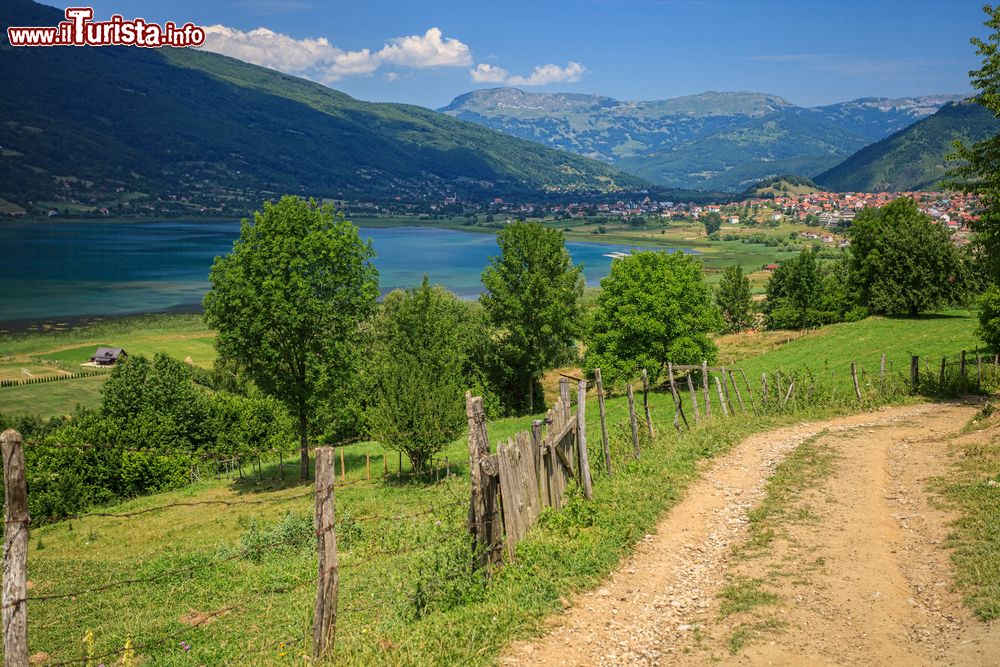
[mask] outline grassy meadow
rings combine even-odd
[[[692,430],[679,436],[672,427],[673,409],[669,392],[656,390],[649,397],[656,437],[643,436],[642,459],[632,460],[626,400],[619,393],[606,401],[615,476],[604,471],[596,396],[588,396],[588,434],[595,485],[594,501],[584,502],[576,491],[564,511],[546,513],[509,562],[487,583],[469,572],[466,536],[468,448],[463,436],[438,456],[439,475],[415,480],[406,461],[397,480],[398,457],[372,441],[343,447],[343,480],[338,466],[337,515],[341,587],[336,664],[490,664],[509,641],[538,633],[546,616],[559,611],[574,592],[597,585],[680,497],[704,460],[724,452],[748,434],[786,423],[859,410],[847,390],[820,405],[794,400],[784,412],[724,418],[713,390],[713,420],[696,425],[687,391],[682,392]],[[73,595],[31,602],[31,652],[48,654],[52,661],[86,657],[86,633],[93,632],[92,652],[99,661],[114,662],[128,638],[148,664],[302,664],[308,654],[315,571],[311,485],[295,482],[296,464],[286,458],[280,480],[277,461],[264,461],[261,477],[247,463],[242,474],[203,468],[200,480],[185,489],[129,501],[109,511],[120,513],[173,504],[224,500],[238,504],[181,505],[132,517],[85,517],[33,528],[30,541],[31,596]],[[867,369],[877,368],[880,343],[890,340],[898,350],[940,355],[974,347],[974,319],[969,313],[956,312],[915,320],[883,318],[830,326],[808,334],[766,332],[719,338],[724,360],[760,378],[758,370],[796,372],[798,365],[841,368],[856,359]],[[200,340],[199,322],[187,320],[113,336],[134,346],[175,345],[178,356]],[[491,444],[529,427],[532,416],[489,422]],[[18,341],[17,354],[81,346],[81,339],[47,338],[34,345]],[[550,373],[544,382],[548,399],[556,392],[558,373]],[[881,401],[867,385],[865,409]],[[76,381],[35,385],[50,390]],[[641,391],[636,398],[642,426]],[[445,458],[453,476],[444,476]],[[891,401],[914,400],[898,394]]]

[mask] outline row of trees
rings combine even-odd
[[[920,211],[912,199],[900,198],[879,209],[866,209],[859,213],[849,233],[851,244],[834,262],[822,262],[817,249],[806,249],[790,260],[779,263],[767,282],[766,297],[760,308],[765,326],[774,329],[801,328],[864,318],[869,314],[901,315],[912,316],[964,301],[976,291],[976,257],[971,254],[963,254],[951,241],[948,229]],[[724,331],[737,332],[753,327],[757,318],[751,297],[749,281],[737,265],[726,269],[717,294],[717,301],[726,324]]]

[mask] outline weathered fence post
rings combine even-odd
[[[541,430],[545,420],[533,420],[531,429],[532,437],[532,445],[536,475],[538,482],[538,487],[537,491],[543,506],[548,504],[549,491],[548,486],[548,476],[545,472],[544,458],[544,454],[542,450],[543,440]]]
[[[919,383],[919,356],[914,354],[911,358],[911,366],[910,370],[911,376],[911,380],[914,392],[918,391]]]
[[[686,429],[690,428],[684,412],[681,398],[677,388],[673,373],[672,362],[668,362],[668,371],[670,378],[670,387],[676,410],[674,421],[675,428],[679,429],[677,421],[678,414],[683,421]]]
[[[486,427],[486,419],[481,397],[474,398],[467,392],[466,401],[469,433],[470,477],[471,494],[469,520],[469,527],[475,553],[475,563],[482,566],[498,563],[502,556],[499,548],[502,529],[497,500],[497,483],[496,470],[492,470],[493,475],[483,468],[488,464],[489,454],[489,445]]]
[[[886,357],[885,353],[882,353],[880,363],[880,381],[884,380],[885,375],[886,363]]]
[[[586,441],[586,422],[585,415],[587,382],[581,379],[578,383],[577,400],[577,437],[580,465],[579,471],[585,499],[591,499],[593,494],[592,480],[589,463],[589,458]]]
[[[649,386],[647,370],[644,368],[642,371],[643,393],[643,398],[644,410],[647,427],[647,431],[650,438],[653,438],[654,432],[651,417],[648,396]]]
[[[722,379],[722,386],[728,410],[726,414],[731,414],[736,415],[732,405],[728,389],[728,384],[726,375],[728,370],[723,366],[720,368]]]
[[[564,377],[560,377],[559,383],[560,397],[562,400],[564,419],[568,421],[571,414],[571,406],[568,379]]]
[[[317,535],[318,571],[318,581],[313,623],[313,658],[330,657],[333,653],[336,628],[338,585],[338,561],[335,528],[335,499],[334,495],[335,469],[334,449],[330,447],[318,447],[316,453],[315,486],[315,526]]]
[[[612,468],[606,420],[604,393],[600,368],[595,368],[594,371],[597,390],[599,413],[602,436],[602,444],[607,474],[612,476]]]
[[[980,354],[977,349],[976,354],[977,382],[977,391],[981,390],[982,382],[982,366]]]
[[[365,458],[366,456],[366,480],[370,482],[371,476],[370,454],[366,452]]]
[[[746,413],[746,409],[736,380],[733,372],[730,368],[728,372],[730,380],[732,384],[738,400],[738,403],[741,409],[741,412]]]
[[[768,402],[768,388],[766,372],[762,372],[761,378],[762,386],[762,407],[766,409]]]
[[[339,448],[341,473],[341,478],[342,482],[346,482],[346,470],[344,458],[344,447],[342,444]]]
[[[639,442],[637,420],[634,403],[634,394],[632,385],[630,382],[627,386],[627,396],[631,429],[634,451],[634,455],[637,460],[640,456],[640,447]]]
[[[748,401],[752,410],[756,412],[756,406],[754,401],[751,387],[745,372],[741,367],[740,372],[745,384],[748,396]]]
[[[859,384],[857,372],[856,363],[852,361],[851,364],[851,372],[856,396],[859,401],[863,400]]]
[[[705,411],[706,419],[710,418],[711,414],[710,396],[708,372],[707,360],[703,359],[702,366],[702,377],[703,393],[705,405]]]
[[[688,371],[687,378],[687,382],[690,396],[695,417],[696,423],[700,423],[700,415],[699,406],[697,400],[697,393],[695,390],[691,373]]]
[[[963,349],[960,356],[960,369],[959,376],[960,386],[964,389],[967,383],[966,370],[966,351]]]
[[[714,378],[718,395],[724,416],[728,416],[729,413],[723,393],[723,391],[718,377]]]
[[[29,664],[27,636],[27,568],[29,517],[27,501],[27,491],[22,437],[16,430],[5,430],[1,436],[3,458],[5,530],[3,560],[2,619],[4,631],[4,667],[22,667]]]

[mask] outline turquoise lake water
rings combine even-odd
[[[228,252],[239,233],[239,222],[46,223],[0,223],[0,323],[197,308],[208,287],[207,276],[214,257]],[[390,228],[361,228],[362,236],[373,241],[382,292],[418,285],[426,272],[432,283],[443,285],[464,298],[473,298],[481,291],[480,274],[498,250],[494,235],[426,227],[398,227]],[[630,250],[625,246],[590,243],[567,243],[574,262],[583,265],[588,284],[596,284],[607,274],[612,260],[603,253]]]

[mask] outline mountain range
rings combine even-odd
[[[438,193],[492,196],[559,191],[635,189],[649,185],[605,163],[510,136],[421,107],[399,104],[366,103],[322,85],[197,49],[83,48],[12,48],[3,29],[0,44],[0,197],[21,206],[58,199],[98,200],[94,192],[109,192],[140,199],[152,193],[186,199],[214,193],[207,199],[221,201],[253,192],[248,199],[287,192],[349,198],[399,196],[428,197]],[[1,25],[57,25],[63,12],[26,0],[6,0]]]
[[[986,108],[972,101],[949,103],[928,117],[860,150],[836,166],[815,176],[814,180],[820,185],[833,191],[910,191],[936,188],[945,177],[952,166],[946,157],[954,151],[953,143],[957,140],[969,145],[1000,133],[1000,121]]]
[[[813,108],[796,106],[778,96],[755,92],[713,92],[653,101],[623,101],[596,95],[553,93],[530,93],[512,87],[477,90],[458,97],[439,111],[517,136],[598,159],[655,183],[671,187],[741,191],[759,179],[790,172],[810,177],[833,167],[857,151],[937,112],[944,104],[961,99],[963,95],[935,95],[900,99],[868,98]]]

